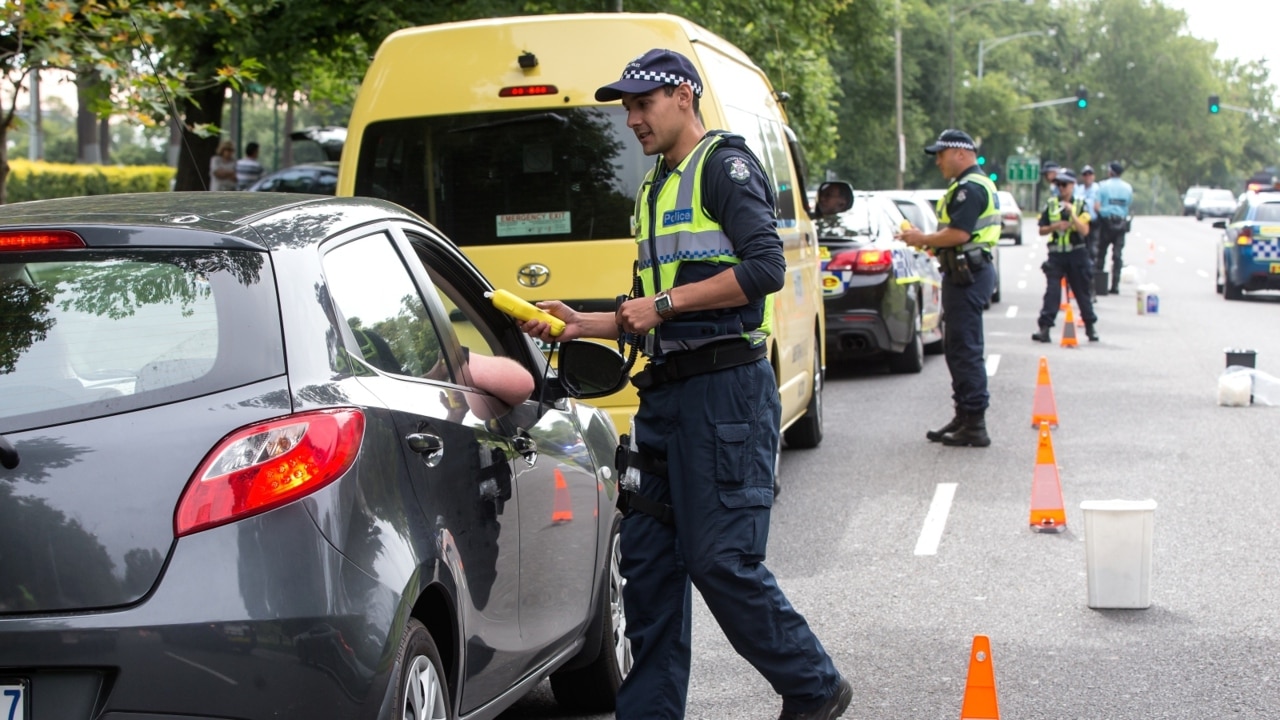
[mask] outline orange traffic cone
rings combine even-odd
[[[1061,300],[1059,310],[1067,310],[1070,306],[1070,289],[1065,277],[1061,278],[1060,292]]]
[[[960,720],[999,720],[999,715],[993,661],[991,655],[989,638],[984,635],[976,635],[973,641],[964,697],[960,716]]]
[[[1031,420],[1031,427],[1038,428],[1041,424],[1046,422],[1053,427],[1058,427],[1058,418],[1056,410],[1056,404],[1051,383],[1048,365],[1046,357],[1041,356],[1039,363],[1039,370],[1033,405],[1033,414]]]
[[[1074,315],[1072,307],[1069,303],[1066,309],[1066,314],[1062,336],[1060,342],[1060,347],[1078,347]]]
[[[1062,532],[1066,526],[1066,519],[1059,474],[1054,455],[1049,427],[1047,423],[1041,423],[1031,498],[1030,527],[1034,532]]]
[[[570,499],[566,482],[560,469],[556,468],[553,472],[555,479],[555,487],[552,518],[552,523],[568,522],[573,520],[573,516]]]

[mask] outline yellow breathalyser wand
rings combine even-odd
[[[506,290],[498,289],[484,294],[491,300],[494,307],[517,320],[525,321],[536,320],[548,323],[550,327],[550,333],[553,337],[558,336],[564,332],[566,326],[564,321],[539,308]]]

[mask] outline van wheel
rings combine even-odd
[[[823,439],[823,411],[822,402],[823,380],[823,369],[821,363],[821,339],[815,336],[813,352],[812,385],[812,395],[804,415],[787,429],[783,435],[789,448],[806,449],[818,447]]]
[[[399,681],[395,706],[398,710],[398,717],[408,720],[450,720],[452,716],[448,689],[439,652],[431,636],[421,622],[411,617],[408,622],[396,664],[400,667]]]
[[[575,713],[608,713],[615,709],[617,692],[632,664],[630,641],[625,636],[626,627],[623,600],[624,580],[620,571],[620,529],[622,514],[615,511],[609,541],[609,556],[606,571],[608,575],[603,585],[594,622],[599,624],[600,644],[597,657],[591,664],[572,670],[553,673],[550,679],[552,691],[558,703],[565,709]]]

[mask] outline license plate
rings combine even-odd
[[[1271,263],[1269,269],[1270,274],[1280,274],[1280,263]]]
[[[0,679],[0,720],[28,720],[29,695],[27,682],[23,680]]]

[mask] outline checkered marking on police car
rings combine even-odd
[[[702,96],[702,85],[687,78],[672,73],[643,70],[634,70],[627,68],[623,74],[623,79],[634,79],[676,86],[686,83],[690,85],[696,96]]]
[[[1280,260],[1280,239],[1272,239],[1274,240],[1259,241],[1255,240],[1252,244],[1253,256],[1255,260]]]

